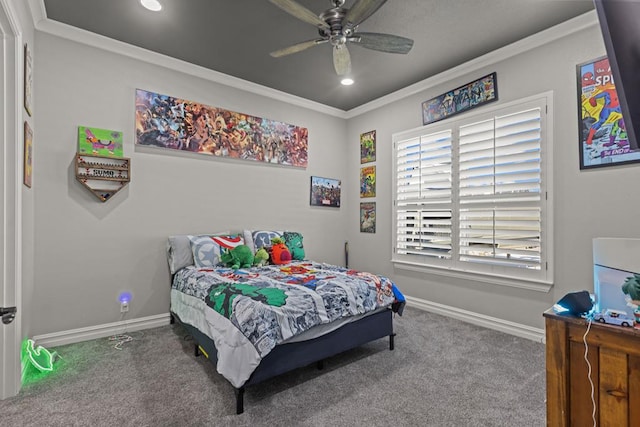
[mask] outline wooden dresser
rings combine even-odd
[[[591,365],[596,411],[595,417],[598,426],[626,427],[640,427],[640,329],[602,324],[594,321],[586,338],[588,346],[588,359]],[[573,426],[578,427],[588,427],[593,425],[592,416],[593,407],[591,397],[591,388],[588,378],[588,366],[584,359],[585,348],[583,340],[588,324],[586,320],[578,317],[559,315],[550,310],[544,313],[546,336],[547,425],[551,427]]]

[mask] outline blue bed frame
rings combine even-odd
[[[244,394],[246,386],[252,385],[289,371],[315,363],[322,369],[324,359],[384,337],[389,337],[389,349],[394,351],[393,313],[391,309],[387,309],[375,313],[343,326],[336,330],[311,340],[278,345],[264,358],[248,380],[240,388],[235,388],[236,400],[236,414],[244,413]],[[171,324],[178,322],[193,338],[195,342],[194,356],[198,356],[202,353],[201,349],[208,355],[208,359],[215,365],[217,361],[217,351],[213,341],[207,336],[196,328],[182,321],[175,313],[171,312]]]

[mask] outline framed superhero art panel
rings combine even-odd
[[[307,168],[308,136],[308,129],[278,121],[207,105],[198,102],[142,90],[136,88],[136,144],[173,150],[187,151],[206,155],[303,168]]]
[[[376,202],[360,202],[360,232],[367,233],[375,233],[376,227]]]
[[[484,104],[498,100],[497,79],[497,74],[494,72],[481,78],[452,90],[422,103],[422,108],[423,126],[472,109]]]
[[[376,197],[376,166],[368,166],[360,168],[360,198]]]
[[[313,176],[311,176],[310,206],[340,207],[341,187],[341,181],[337,179],[328,178]]]
[[[579,138],[580,169],[586,169],[640,162],[640,150],[636,147],[631,145],[626,130],[624,118],[622,114],[609,61],[606,56],[577,66],[578,90]]]
[[[371,131],[360,134],[361,163],[367,163],[372,162],[376,160],[376,130]]]

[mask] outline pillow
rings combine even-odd
[[[303,244],[303,238],[302,233],[285,231],[283,234],[283,238],[287,247],[291,253],[292,259],[297,260],[305,260],[305,254]]]
[[[222,264],[220,256],[225,250],[231,249],[239,245],[244,244],[243,236],[237,235],[215,236],[202,235],[198,236],[189,236],[190,240],[194,263],[197,268],[211,268]]]
[[[170,236],[167,240],[167,260],[169,263],[169,269],[172,274],[176,274],[180,269],[193,264],[193,253],[191,250],[191,241],[189,240],[191,236],[184,234],[178,234],[180,235]],[[209,234],[209,236],[224,236],[230,234],[228,231],[221,231]]]
[[[194,265],[193,253],[190,244],[190,237],[194,237],[187,235],[175,235],[168,238],[166,248],[168,261],[171,274],[175,274],[179,270],[190,265]],[[227,235],[231,233],[228,231],[221,232],[213,233],[209,235]]]
[[[271,246],[271,238],[280,237],[281,239],[283,232],[281,231],[273,231],[251,230],[244,230],[243,234],[244,236],[245,243],[252,251],[255,254],[256,251],[264,246]]]
[[[170,236],[167,241],[166,252],[171,274],[175,274],[179,270],[189,265],[193,265],[193,257],[190,245],[189,236],[185,235],[178,235],[176,236]]]

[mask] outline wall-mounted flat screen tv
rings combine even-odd
[[[640,0],[594,0],[595,8],[598,16],[608,58],[610,63],[631,149],[635,151],[639,149],[638,139],[640,135]]]

